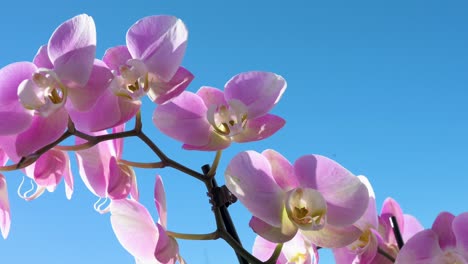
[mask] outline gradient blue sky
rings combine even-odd
[[[316,153],[331,157],[356,174],[366,175],[374,186],[379,207],[387,196],[395,197],[405,212],[417,216],[425,227],[429,227],[438,213],[445,210],[457,214],[467,210],[468,156],[468,91],[468,5],[466,1],[284,1],[219,0],[201,1],[89,1],[8,1],[2,4],[0,20],[2,39],[0,43],[0,67],[16,61],[31,60],[39,46],[46,43],[54,29],[62,22],[80,13],[86,13],[94,17],[98,34],[98,58],[108,47],[125,43],[125,31],[138,19],[148,15],[173,14],[184,20],[189,30],[189,44],[183,65],[197,76],[188,90],[195,91],[202,85],[221,87],[232,76],[243,71],[256,70],[272,71],[284,76],[288,82],[288,89],[273,112],[287,119],[287,125],[269,140],[249,144],[235,145],[224,153],[218,177],[223,182],[222,173],[231,157],[240,151],[251,149],[258,151],[271,148],[279,151],[292,162],[304,154]],[[7,241],[0,240],[0,263],[68,263],[133,263],[133,259],[119,244],[112,231],[108,215],[99,215],[92,210],[96,198],[82,185],[75,165],[76,189],[71,201],[66,200],[62,184],[55,193],[48,193],[33,202],[24,202],[15,194],[21,180],[20,173],[7,173],[13,223]],[[174,231],[200,233],[214,231],[214,223],[203,185],[171,169],[137,171],[143,202],[157,219],[152,196],[155,173],[162,174],[167,189],[169,228]],[[183,151],[178,143],[157,132],[150,119],[154,106],[146,101],[143,109],[144,129],[167,154],[195,169],[211,161],[213,154]],[[181,253],[191,263],[236,263],[232,250],[222,241],[200,242],[181,242]],[[240,204],[234,204],[231,211],[243,242],[250,250],[255,236],[247,225],[250,215]],[[156,161],[143,145],[130,140],[125,147],[127,159]],[[323,263],[334,263],[328,252],[323,250]]]

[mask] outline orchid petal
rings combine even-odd
[[[11,221],[10,208],[8,196],[7,186],[5,177],[1,174],[0,175],[0,230],[4,239],[6,239],[9,233]]]
[[[122,45],[123,46],[118,46],[110,48],[106,50],[102,60],[103,60],[110,69],[116,71],[117,74],[120,74],[120,66],[125,65],[126,65],[127,61],[133,58],[131,56],[126,46]]]
[[[36,162],[25,168],[26,173],[28,176],[33,178],[36,183],[40,186],[45,187],[51,187],[55,189],[65,173],[65,168],[67,160],[67,157],[65,153],[61,151],[55,149],[51,149],[39,157],[39,158]]]
[[[456,246],[456,240],[454,232],[452,230],[452,223],[455,217],[453,214],[447,212],[443,212],[438,215],[433,224],[431,229],[438,235],[438,238],[439,244],[442,250]],[[406,222],[405,225],[406,227]]]
[[[107,190],[108,197],[114,200],[121,199],[125,199],[129,195],[131,188],[133,172],[132,168],[125,165],[119,165],[115,156],[111,156],[109,163],[109,176]]]
[[[247,151],[238,154],[231,160],[225,172],[225,181],[228,188],[254,216],[271,225],[277,227],[281,226],[281,221],[284,205],[285,193],[276,183],[272,175],[271,167],[266,158],[259,153],[252,151]]]
[[[202,86],[197,92],[196,94],[202,99],[205,104],[205,105],[208,109],[210,106],[214,106],[229,105],[224,97],[224,93],[220,90],[216,88],[207,86]]]
[[[456,244],[457,248],[461,249],[461,251],[465,253],[465,257],[468,257],[468,212],[465,212],[455,217],[455,218],[452,223],[452,228],[456,238]]]
[[[179,95],[185,90],[194,78],[194,75],[186,69],[180,66],[177,71],[169,81],[162,81],[157,79],[153,81],[153,85],[148,92],[149,99],[158,104],[162,104]]]
[[[174,264],[177,257],[179,250],[178,244],[175,239],[167,235],[166,232],[165,228],[159,224],[156,224],[158,229],[159,235],[155,251],[155,255],[156,259],[162,263],[170,263],[172,260]]]
[[[361,230],[354,226],[340,227],[335,227],[331,225],[325,225],[322,229],[310,231],[300,230],[301,233],[314,244],[321,247],[332,248],[338,248],[346,246],[350,244],[357,239],[358,239],[362,232]]]
[[[253,230],[256,233],[262,237],[274,242],[278,243],[282,243],[286,242],[290,240],[294,237],[298,230],[297,226],[292,223],[288,217],[287,213],[283,211],[281,222],[281,226],[277,227],[269,224],[254,216],[250,219],[249,225]]]
[[[233,137],[233,141],[240,142],[248,142],[261,140],[267,138],[271,136],[284,126],[286,121],[280,117],[275,115],[267,114],[260,117],[256,118],[252,120],[249,119],[242,133],[238,134]]]
[[[272,175],[277,183],[284,191],[288,191],[299,186],[296,178],[294,174],[294,169],[290,162],[283,156],[279,153],[271,149],[267,149],[261,153],[268,161],[272,169]]]
[[[332,225],[339,226],[344,226],[352,224],[358,220],[364,213],[368,205],[369,195],[366,186],[357,178],[339,164],[332,160],[323,156],[317,155],[307,155],[297,159],[294,165],[296,175],[302,187],[308,187],[318,190],[324,197],[327,203],[327,222]]]
[[[157,175],[154,190],[154,199],[157,211],[158,211],[159,216],[159,220],[162,226],[162,227],[166,228],[167,226],[167,216],[166,197],[164,187],[162,179],[160,175]]]
[[[106,197],[110,172],[109,171],[109,165],[112,156],[115,156],[115,151],[111,142],[109,141],[104,141],[88,149],[75,151],[79,168],[80,175],[87,188],[95,195],[101,197]],[[77,144],[80,144],[83,140],[77,138]]]
[[[36,66],[40,68],[53,69],[54,67],[51,61],[50,60],[48,53],[48,49],[47,45],[42,45],[37,52],[33,60],[33,62]]]
[[[0,69],[0,80],[1,86],[0,101],[1,105],[19,101],[17,93],[18,87],[23,80],[30,79],[32,75],[37,69],[37,68],[33,63],[29,62],[17,62],[8,65]]]
[[[141,106],[141,101],[132,101],[120,96],[114,95],[110,90],[106,90],[102,96],[100,97],[92,108],[86,112],[80,112],[73,109],[69,109],[70,118],[74,121],[76,129],[86,132],[91,132],[104,130],[124,123],[133,117],[137,113]]]
[[[268,260],[270,258],[273,253],[275,249],[277,244],[269,241],[258,235],[255,239],[252,252],[255,257],[264,262]],[[281,264],[286,263],[279,260],[276,262]]]
[[[355,223],[355,227],[356,226],[362,230],[364,230],[367,228],[375,228],[375,230],[378,226],[378,216],[374,191],[369,181],[365,176],[361,175],[357,176],[357,177],[366,187],[368,191],[369,195],[369,201],[368,206],[362,217]]]
[[[28,110],[23,107],[18,101],[13,103],[0,105],[0,135],[11,135],[19,133],[27,129],[31,125],[33,117],[34,111]]]
[[[442,254],[443,254],[438,242],[438,236],[434,231],[430,230],[425,230],[418,233],[405,244],[398,254],[395,263],[398,264],[414,263],[415,264],[435,264],[441,262],[436,262],[436,258]]]
[[[424,230],[424,228],[421,224],[414,216],[406,214],[404,214],[404,232],[402,232],[403,241],[405,242],[408,240],[417,233],[423,230]]]
[[[133,58],[143,60],[147,67],[150,73],[154,73],[164,81],[169,81],[176,72],[182,61],[185,52],[188,35],[187,29],[181,20],[173,16],[150,16],[141,19],[131,26],[127,33],[127,46],[129,51]]]
[[[74,179],[71,168],[69,156],[64,152],[63,153],[66,158],[64,172],[65,191],[67,199],[71,199],[74,189]]]
[[[385,228],[385,235],[389,243],[393,244],[397,244],[392,227],[391,228],[390,217],[395,216],[396,220],[399,225],[401,233],[403,233],[405,228],[404,227],[404,219],[403,212],[400,206],[395,200],[391,198],[386,198],[383,203],[380,217],[383,224]]]
[[[26,156],[33,153],[39,149],[49,144],[58,139],[62,135],[65,130],[67,126],[68,120],[68,115],[66,111],[62,108],[47,117],[35,116],[29,128],[19,134],[16,138],[16,152],[17,156],[22,157]]]
[[[0,91],[0,135],[16,134],[28,128],[32,121],[34,111],[27,110],[20,104],[18,94],[18,87],[24,80],[29,79],[36,70],[37,69],[35,65],[29,62],[18,62],[16,63],[10,64],[0,69],[0,82],[2,85]]]
[[[137,202],[132,200],[123,199],[121,200],[115,200],[111,202],[110,207],[112,227],[117,238],[123,247],[131,254],[138,259],[142,261],[155,259],[154,254],[159,235],[158,229],[155,224],[149,212],[144,206]]]
[[[231,140],[230,140],[226,137],[218,134],[218,133],[213,132],[209,134],[208,141],[209,142],[204,145],[198,146],[186,144],[183,145],[182,148],[188,150],[211,151],[214,151],[221,150],[225,149],[231,145]]]
[[[102,61],[95,60],[92,69],[88,82],[84,86],[77,88],[72,88],[68,89],[68,98],[69,98],[73,108],[79,111],[86,111],[92,108],[98,100],[108,87],[113,77],[112,73]]]
[[[276,74],[269,72],[259,72],[253,71],[239,74],[230,79],[225,86],[225,96],[226,100],[237,99],[244,103],[248,109],[248,118],[253,119],[264,115],[270,111],[279,100],[284,92],[287,85],[284,78]]]
[[[0,148],[0,166],[5,166],[8,160],[8,157],[4,151]]]
[[[95,56],[96,44],[96,31],[94,22],[92,18],[85,14],[81,14],[70,19],[61,24],[54,32],[51,37],[48,44],[48,51],[49,57],[54,66],[55,71],[61,80],[67,80],[82,85],[86,84],[92,71],[92,67]]]
[[[182,94],[165,104],[158,106],[154,112],[153,117],[153,121],[157,128],[165,134],[175,139],[183,142],[189,145],[202,146],[208,143],[210,132],[210,125],[206,120],[206,113],[207,109],[200,97],[193,93],[189,92],[183,92]]]

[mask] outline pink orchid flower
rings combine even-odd
[[[139,197],[136,180],[136,176],[132,167],[119,163],[119,161],[122,157],[123,149],[123,138],[116,139],[104,141],[88,149],[76,151],[76,155],[79,168],[79,172],[82,179],[86,186],[92,193],[101,198],[109,198],[114,200],[127,198],[130,193],[134,199],[138,200]],[[113,128],[112,132],[116,133],[124,131],[124,124]],[[84,139],[76,138],[76,144],[86,143]],[[106,131],[92,133],[95,135],[103,135],[108,133]]]
[[[129,28],[126,37],[127,46],[118,46],[107,50],[103,58],[104,62],[114,71],[115,77],[111,84],[111,89],[116,95],[124,97],[130,100],[138,101],[146,93],[153,102],[160,104],[178,95],[185,90],[194,77],[189,71],[180,66],[186,49],[188,33],[183,21],[173,16],[161,15],[142,18]]]
[[[247,208],[253,215],[250,225],[256,233],[270,241],[280,243],[291,240],[298,231],[312,243],[318,246],[332,248],[345,246],[356,240],[363,233],[354,224],[363,214],[367,208],[369,197],[366,186],[355,176],[333,160],[317,155],[307,155],[300,158],[292,165],[280,154],[272,150],[267,150],[261,153],[252,151],[242,152],[234,157],[230,162],[225,173],[225,181],[228,188]]]
[[[395,263],[400,264],[439,264],[468,263],[468,211],[457,216],[447,212],[443,212],[438,215],[431,228],[418,233],[408,240],[399,253]]]
[[[8,196],[8,192],[7,188],[6,179],[1,173],[0,176],[0,232],[1,232],[4,239],[6,239],[9,233],[11,221],[10,208]],[[0,151],[0,166],[4,166],[7,162],[7,157],[1,148]]]
[[[269,137],[281,128],[286,123],[282,118],[268,113],[278,102],[286,88],[286,82],[281,76],[268,72],[246,72],[235,76],[226,83],[224,92],[213,87],[202,87],[197,93],[185,92],[171,101],[156,108],[153,116],[153,120],[158,129],[167,135],[184,143],[183,148],[187,149],[211,151],[225,149],[230,145],[231,141],[240,142],[256,141]]]
[[[292,263],[301,264],[317,264],[319,260],[319,256],[316,247],[312,244],[304,237],[298,232],[292,239],[284,243],[281,253],[276,263],[279,264],[288,264]],[[253,248],[253,255],[262,261],[267,261],[272,255],[277,244],[269,241],[265,239],[260,236],[257,236],[254,243]]]
[[[14,162],[59,138],[68,125],[68,110],[85,111],[91,108],[108,86],[112,76],[103,75],[99,65],[94,63],[96,44],[96,31],[93,19],[87,15],[83,14],[63,22],[53,33],[47,45],[41,47],[33,62],[20,62],[8,65],[0,71],[0,80],[2,84],[2,91],[5,95],[0,96],[0,115],[10,116],[0,121],[1,133],[0,144]],[[4,143],[9,141],[13,143]]]
[[[28,192],[20,196],[24,199],[28,201],[36,199],[43,194],[45,190],[53,193],[63,177],[64,178],[65,184],[65,191],[67,199],[71,199],[74,187],[74,180],[71,169],[69,157],[66,152],[55,149],[51,149],[45,153],[35,162],[24,169],[25,174],[37,184],[37,187],[33,194],[27,195]]]
[[[166,235],[167,219],[167,212],[164,187],[161,177],[158,174],[154,191],[155,204],[160,218],[156,224],[147,209],[142,205],[136,201],[128,199],[116,200],[112,201],[110,207],[112,227],[117,238],[123,247],[131,254],[135,257],[137,263],[142,264],[172,264],[177,260],[181,263],[185,263],[179,253],[178,245],[175,239]]]
[[[398,246],[389,219],[390,216],[395,216],[399,224],[400,231],[402,234],[404,241],[408,240],[413,234],[424,229],[421,225],[412,215],[403,214],[399,205],[392,198],[387,198],[383,204],[381,216],[377,215],[375,196],[373,189],[366,177],[362,176],[357,176],[367,187],[370,195],[368,208],[364,214],[355,224],[362,232],[359,238],[348,246],[341,248],[333,249],[336,263],[351,263],[370,264],[374,263],[389,264],[393,263],[387,258],[377,252],[379,248],[395,258],[398,253]]]

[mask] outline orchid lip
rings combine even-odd
[[[114,72],[116,84],[112,86],[115,94],[132,100],[138,100],[142,97],[147,94],[150,89],[150,86],[153,82],[153,78],[152,74],[148,72],[145,65],[141,61],[134,59],[130,59],[126,65],[119,66],[120,76],[117,75],[115,71]]]
[[[323,228],[326,223],[326,217],[327,209],[325,200],[321,194],[317,191],[313,189],[297,188],[290,191],[286,199],[286,211],[290,219],[298,226],[302,229],[313,230],[319,230]]]
[[[207,113],[207,118],[209,122],[213,128],[215,132],[223,136],[234,136],[243,132],[247,124],[248,119],[247,108],[241,101],[237,100],[230,100],[227,105],[221,105],[219,106],[215,105],[211,105]]]
[[[46,117],[60,109],[66,102],[68,94],[68,87],[62,83],[54,71],[41,68],[32,74],[31,79],[27,79],[20,83],[18,90],[18,96],[21,103],[25,109],[31,110],[35,110],[37,114]]]

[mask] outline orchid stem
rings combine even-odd
[[[164,166],[165,165],[161,162],[153,162],[149,163],[139,162],[128,161],[123,159],[119,159],[119,163],[122,164],[133,167],[150,169],[153,168],[163,168]]]
[[[218,150],[212,164],[210,169],[206,174],[207,177],[212,178],[215,176],[217,168],[219,164],[220,158],[221,160],[222,150]]]
[[[217,231],[205,234],[191,234],[179,233],[170,231],[166,231],[167,235],[171,236],[175,238],[187,240],[215,240],[219,238],[219,235]]]

